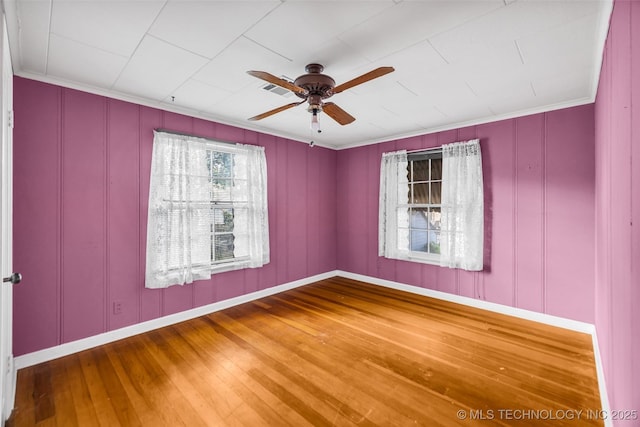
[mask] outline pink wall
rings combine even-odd
[[[612,409],[640,409],[640,226],[640,139],[640,85],[638,77],[640,72],[640,2],[616,0],[605,50],[595,109],[596,139],[596,326],[605,369],[605,376]],[[637,420],[616,425],[639,425]]]
[[[14,290],[14,354],[19,355],[71,341],[336,269],[336,152],[287,140],[21,78],[15,78],[14,181],[14,266],[25,278]],[[264,267],[214,275],[211,280],[160,290],[144,289],[144,280],[147,206],[153,129],[159,127],[225,140],[265,146],[267,159],[271,249],[271,263]],[[122,314],[114,314],[112,306],[115,301],[122,302]]]
[[[374,145],[341,151],[338,156],[338,259],[338,269],[489,301],[592,323],[594,319],[594,106],[588,105]],[[485,190],[485,271],[470,272],[377,257],[377,238],[379,174],[381,154],[388,151],[425,148],[480,137],[482,147]]]
[[[319,148],[311,149],[300,143],[16,77],[15,82],[15,173],[14,204],[15,266],[26,278],[15,290],[15,355],[23,354],[331,270],[335,268],[593,323],[594,319],[594,106],[579,107],[336,152]],[[164,290],[148,290],[143,287],[148,183],[153,128],[161,127],[222,139],[266,146],[268,162],[272,263],[261,269],[232,272],[214,276],[212,280]],[[377,210],[380,153],[402,148],[417,149],[470,138],[482,139],[486,202],[486,269],[479,274],[377,257]],[[115,301],[122,302],[123,312],[115,315],[112,308]]]

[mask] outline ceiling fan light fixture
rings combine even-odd
[[[312,132],[314,132],[321,133],[321,132],[318,115],[319,109],[317,108],[313,108],[312,111],[311,128]]]

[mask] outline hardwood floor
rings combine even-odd
[[[601,409],[592,345],[590,336],[490,312],[345,279],[333,278],[18,371],[16,407],[7,426],[306,426],[490,426],[499,425],[600,426],[604,423],[594,415]]]

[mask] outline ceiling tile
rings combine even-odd
[[[428,38],[457,26],[461,23],[504,6],[502,0],[490,1],[404,1],[345,32],[338,37],[360,52],[364,56],[373,61],[407,48]]]
[[[310,55],[320,46],[356,25],[394,5],[393,1],[389,0],[382,1],[287,1],[246,32],[246,36],[268,48],[292,60]]]
[[[543,105],[551,105],[559,103],[567,99],[579,99],[587,93],[591,82],[580,79],[576,79],[571,73],[558,73],[554,75],[549,75],[544,78],[538,79],[534,79],[531,83],[533,89]]]
[[[106,51],[125,56],[131,55],[154,20],[164,4],[165,0],[122,1],[88,0],[84,1],[64,0],[53,0],[51,23],[51,31],[56,34]]]
[[[387,108],[362,110],[357,114],[360,121],[359,125],[364,124],[374,126],[390,134],[407,132],[420,129],[422,127],[416,123],[415,118],[421,119],[425,118],[415,110],[409,114],[400,113]],[[358,129],[360,132],[362,129]]]
[[[20,39],[19,44],[21,51],[21,67],[25,70],[45,75],[47,62],[50,10],[50,2],[21,1],[17,3],[17,11],[19,18],[19,24],[20,28],[19,35]]]
[[[235,92],[232,96],[210,106],[206,109],[211,113],[221,116],[228,116],[233,117],[235,121],[247,124],[252,124],[246,119],[270,110],[290,103],[299,101],[298,97],[292,96],[288,97],[282,96],[269,92],[258,87],[249,86],[241,91]],[[272,118],[279,115],[275,115],[261,121],[252,123],[260,126],[272,124]],[[297,108],[304,110],[304,105]]]
[[[523,81],[528,82],[530,77],[527,68],[520,59],[516,45],[512,41],[507,43],[493,49],[479,49],[476,55],[469,54],[462,62],[451,65],[466,83],[467,82],[475,94],[484,98],[504,89],[510,85]]]
[[[106,88],[110,88],[128,61],[127,58],[73,41],[53,34],[50,40],[48,68],[48,75],[85,84]]]
[[[396,69],[395,77],[399,79],[409,78],[419,78],[425,75],[443,67],[448,64],[444,60],[432,46],[429,41],[424,41],[413,45],[396,53],[389,56],[384,59],[384,63],[388,64]]]
[[[184,84],[174,91],[165,99],[165,103],[178,105],[184,107],[191,108],[198,111],[206,111],[207,108],[227,98],[233,93],[220,88],[211,86],[204,83],[193,80],[187,80]]]
[[[493,45],[511,41],[530,35],[534,35],[567,22],[580,16],[594,13],[599,9],[594,1],[540,1],[520,0],[513,3],[468,21],[447,31],[430,38],[433,45],[446,60],[451,63],[466,59],[466,55],[473,55],[479,49],[483,50]]]
[[[451,122],[463,122],[468,120],[474,116],[486,117],[491,115],[491,111],[487,107],[484,100],[476,95],[465,82],[455,81],[446,81],[445,86],[447,89],[447,96],[443,96],[434,89],[434,107],[439,111],[446,115]],[[426,105],[432,105],[431,102]]]
[[[582,17],[535,34],[524,37],[517,40],[526,64],[552,64],[557,68],[565,64],[569,70],[577,70],[576,66],[583,66],[593,60],[592,46],[596,43],[596,31],[599,16],[593,14]]]
[[[494,114],[501,115],[522,111],[542,105],[542,100],[536,96],[534,89],[530,82],[518,82],[505,87],[500,90],[496,91],[492,96],[487,98],[487,105]]]
[[[493,62],[498,67],[506,63],[522,63],[515,40],[507,37],[503,38],[484,38],[480,36],[467,26],[462,26],[454,31],[448,32],[433,38],[430,42],[433,47],[447,63],[465,66],[481,63],[486,63]]]
[[[193,52],[211,59],[215,56],[273,9],[282,3],[278,0],[269,1],[217,1],[213,2],[195,1],[169,1],[148,33],[189,51]]]
[[[145,97],[155,100],[163,100],[168,96],[205,64],[207,60],[199,56],[181,49],[150,36],[146,36],[125,68],[114,86],[115,90]]]
[[[315,48],[300,55],[293,63],[296,67],[296,76],[304,73],[305,66],[310,63],[317,63],[322,64],[325,68],[324,73],[330,75],[336,80],[337,84],[350,79],[358,75],[358,70],[376,68],[370,66],[370,61],[348,45],[337,38],[331,38]]]
[[[251,84],[262,87],[265,83],[245,73],[250,70],[261,70],[279,76],[287,70],[291,71],[290,62],[282,57],[244,37],[240,37],[196,74],[193,78],[204,83],[231,91],[237,91]]]

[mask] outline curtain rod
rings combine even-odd
[[[426,148],[408,151],[407,150],[407,154],[420,153],[425,153],[433,151],[438,151],[442,150],[442,146],[440,146],[438,147]]]
[[[427,148],[419,149],[415,150],[407,151],[407,154],[417,153],[433,151],[437,151],[442,150],[443,146],[441,145],[442,146]],[[478,137],[473,139],[465,141],[459,141],[463,143],[468,143],[477,140],[479,141]]]
[[[192,137],[202,139],[213,142],[226,144],[231,145],[239,145],[239,143],[235,142],[224,141],[195,135],[187,133],[170,130],[162,128],[154,128],[154,131],[180,136]]]

